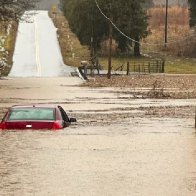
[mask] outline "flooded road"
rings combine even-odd
[[[38,103],[53,103],[62,105],[70,116],[77,117],[78,122],[70,127],[58,132],[44,131],[0,132],[0,195],[12,195],[16,196],[27,195],[68,195],[72,196],[79,195],[100,196],[104,195],[111,196],[131,195],[135,196],[191,196],[196,194],[196,137],[194,125],[194,115],[196,100],[166,100],[135,99],[131,96],[125,96],[120,93],[120,89],[104,88],[91,89],[86,87],[80,87],[81,79],[75,78],[9,78],[0,81],[0,116],[2,117],[7,108],[15,104]]]

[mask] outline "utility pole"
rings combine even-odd
[[[94,53],[94,16],[92,19],[92,24],[91,22],[92,27],[91,32],[91,41],[90,39],[91,43],[90,52],[91,58],[93,61]],[[92,16],[94,14],[94,10],[92,7]]]
[[[107,21],[109,22],[109,42],[108,57],[108,79],[112,78],[111,77],[112,63],[112,56],[111,58],[112,54],[112,44],[113,34],[112,36],[113,32],[113,29],[111,21]],[[112,5],[110,2],[110,20],[112,20]]]
[[[167,48],[167,38],[168,34],[167,36],[168,32],[168,0],[166,0],[166,8],[165,21],[165,48]]]
[[[112,78],[111,77],[112,63],[112,56],[111,58],[112,54],[112,35],[113,31],[111,22],[110,21],[109,28],[109,46],[108,61],[108,79]]]

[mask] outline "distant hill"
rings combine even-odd
[[[187,6],[188,5],[187,1],[188,3],[188,0],[169,0],[168,3],[169,1],[169,5],[176,5]],[[165,5],[166,0],[153,0],[155,6],[156,5]]]

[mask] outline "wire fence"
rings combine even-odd
[[[158,60],[154,59],[156,60],[152,60],[140,62],[130,61],[125,64],[123,64],[114,69],[112,69],[112,75],[128,75],[126,76],[133,74],[143,74],[160,73],[164,73],[165,71],[165,61],[163,60]],[[83,78],[86,80],[88,79],[88,76],[103,75],[107,75],[108,71],[103,69],[103,66],[98,62],[100,61],[96,60],[96,63],[89,63],[86,61],[81,62],[81,66],[79,67],[79,71]]]

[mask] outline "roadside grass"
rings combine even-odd
[[[168,57],[166,58],[165,59],[165,73],[178,74],[196,74],[196,58],[186,58]],[[123,71],[126,71],[127,67],[127,62],[134,62],[139,64],[140,63],[147,61],[152,61],[153,59],[148,58],[144,57],[136,58],[127,58],[113,57],[112,60],[112,69],[115,70],[121,66],[123,67]],[[108,66],[108,58],[106,57],[101,57],[100,59],[99,57],[99,62],[102,68],[107,70]]]
[[[134,62],[141,63],[145,61],[149,61],[150,59],[145,57],[141,57],[135,58],[137,57],[130,58],[126,57],[128,58],[124,57],[112,57],[112,70],[115,70],[121,67],[121,65],[123,69],[121,70],[125,71],[127,68],[127,62]],[[99,60],[100,66],[101,64],[102,69],[107,69],[108,67],[108,57],[100,57]]]
[[[5,63],[6,61],[7,66],[3,66],[5,67],[1,70],[1,75],[6,76],[9,74],[13,61],[13,55],[15,46],[15,42],[17,33],[17,26],[18,28],[17,22],[12,22],[12,27],[10,31],[10,33],[8,36],[5,30],[1,28],[0,31],[0,36],[4,36],[5,37],[5,41],[3,45],[1,46],[3,47],[5,51],[1,51],[0,54],[0,59],[5,58]]]
[[[183,74],[196,74],[196,58],[180,58],[168,57],[168,59],[166,59],[166,63],[165,70],[166,73]]]
[[[60,11],[57,11],[56,15],[54,16],[53,17],[52,10],[49,13],[49,15],[52,19],[57,29],[59,43],[64,62],[67,65],[76,67],[80,66],[82,60],[83,61],[88,61],[90,58],[90,52],[87,46],[85,46],[81,45],[76,35],[72,32],[66,19]]]

